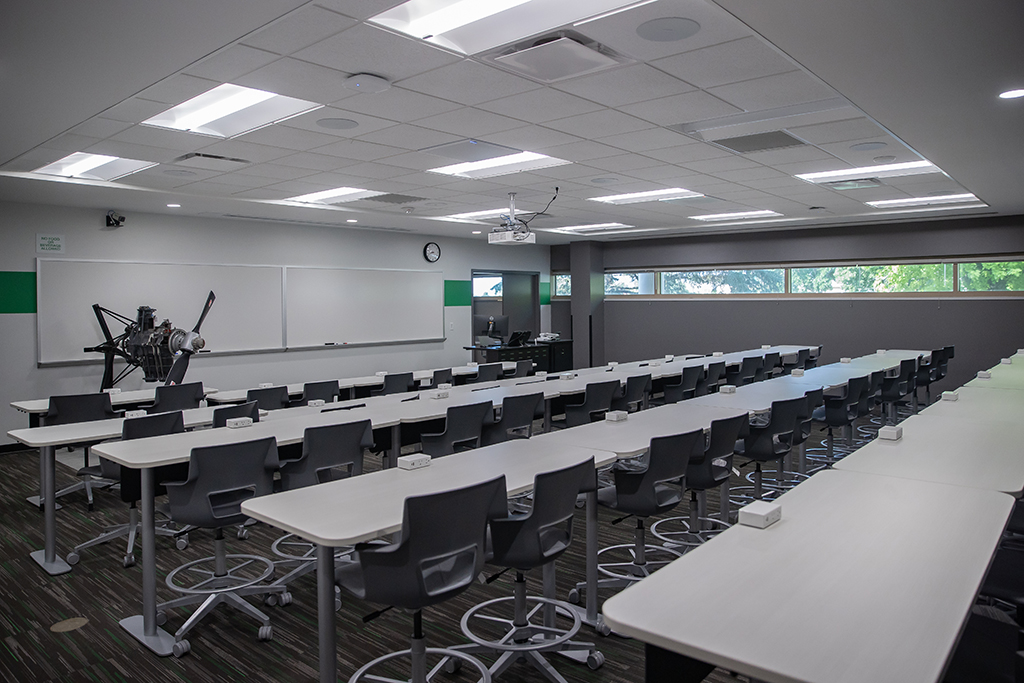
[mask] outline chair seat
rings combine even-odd
[[[683,499],[679,488],[663,484],[657,484],[654,489],[656,510],[652,514],[657,514],[672,509]],[[635,509],[619,500],[618,492],[616,486],[612,485],[598,490],[598,503],[606,507],[630,514],[642,515],[650,511],[646,510],[640,511]]]
[[[77,476],[85,476],[102,477],[103,475],[102,469],[100,465],[91,465],[93,466],[84,467],[80,468],[77,472]]]
[[[365,586],[364,575],[361,566],[357,563],[350,563],[336,568],[335,573],[335,583],[342,587],[356,597],[360,599],[365,599]]]

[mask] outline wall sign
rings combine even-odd
[[[43,234],[37,234],[37,247],[36,252],[40,254],[61,254],[65,253],[65,235]]]

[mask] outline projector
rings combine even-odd
[[[496,230],[488,234],[488,243],[494,245],[536,244],[536,236],[532,231],[526,232],[507,230]]]

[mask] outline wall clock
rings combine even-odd
[[[441,254],[441,250],[438,244],[434,242],[428,242],[423,249],[423,257],[429,262],[433,263],[439,261]]]

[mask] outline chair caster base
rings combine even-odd
[[[293,597],[291,593],[287,591],[277,594],[268,594],[264,599],[265,604],[272,607],[278,605],[283,607],[289,605],[293,602]]]
[[[567,597],[568,602],[575,605],[579,605],[581,601],[581,598],[579,590],[575,588],[569,590]]]
[[[75,552],[70,552],[66,557],[67,563],[72,566],[77,565],[80,560],[80,555]]]
[[[175,547],[180,551],[187,549],[189,545],[189,539],[187,533],[178,537],[175,541]]]
[[[130,568],[136,564],[136,557],[132,554],[126,554],[123,559],[122,563],[124,568]]]
[[[269,625],[261,626],[258,632],[258,641],[268,641],[272,640],[273,636],[273,631],[272,626]]]
[[[175,658],[180,658],[188,654],[191,650],[191,646],[189,640],[176,641],[171,652]]]
[[[603,666],[605,659],[603,653],[596,651],[589,654],[586,662],[588,667],[592,670],[596,670]]]

